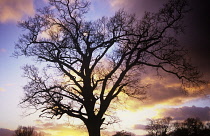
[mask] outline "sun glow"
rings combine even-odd
[[[57,131],[53,132],[53,131],[48,132],[47,130],[47,132],[53,136],[78,136],[76,135],[81,136],[87,136],[89,135],[85,132],[80,132],[76,130],[67,130],[63,131]]]
[[[117,114],[120,118],[120,119],[124,125],[120,127],[130,128],[133,128],[135,124],[145,124],[146,119],[150,118],[154,118],[158,117],[159,110],[158,112],[158,110],[151,107],[152,108],[144,108],[135,112],[131,112],[130,110],[118,111],[117,110]]]

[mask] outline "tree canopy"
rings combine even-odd
[[[95,21],[86,21],[85,15],[88,11],[90,2],[82,0],[49,0],[49,6],[38,10],[37,14],[19,23],[19,27],[23,28],[27,32],[20,36],[19,42],[16,45],[15,55],[20,56],[33,57],[36,61],[48,64],[41,74],[39,69],[31,64],[24,67],[24,76],[28,78],[29,82],[24,86],[25,96],[21,102],[29,107],[31,106],[42,112],[39,116],[52,118],[56,116],[60,119],[64,114],[82,120],[87,127],[90,136],[99,136],[102,124],[111,124],[116,120],[106,122],[105,117],[110,116],[108,109],[113,101],[121,93],[139,99],[144,99],[146,94],[145,87],[148,86],[140,83],[141,77],[141,73],[148,69],[156,70],[157,72],[162,71],[173,75],[180,79],[183,87],[189,87],[203,83],[200,79],[201,75],[197,68],[191,65],[188,60],[187,52],[177,41],[175,34],[181,34],[184,28],[182,21],[184,15],[189,11],[186,0],[171,0],[167,3],[156,13],[145,12],[144,18],[138,19],[134,14],[130,14],[123,10],[119,10],[111,17],[103,17]]]

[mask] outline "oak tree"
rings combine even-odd
[[[189,63],[186,50],[180,45],[174,35],[182,33],[184,27],[182,21],[184,16],[188,11],[187,2],[184,0],[170,0],[156,13],[145,12],[145,15],[139,20],[134,14],[130,14],[123,10],[119,10],[111,17],[103,17],[94,21],[87,20],[86,14],[89,8],[90,2],[82,0],[49,0],[49,6],[39,9],[35,15],[19,23],[19,26],[27,31],[20,36],[19,42],[16,45],[15,55],[22,56],[31,57],[37,61],[48,65],[42,74],[37,67],[27,64],[24,68],[24,76],[28,78],[29,82],[24,86],[25,96],[21,102],[29,107],[31,106],[42,113],[39,115],[52,118],[56,116],[59,118],[65,114],[71,117],[77,118],[84,122],[90,136],[100,136],[100,131],[102,124],[109,124],[113,122],[106,122],[109,115],[108,110],[114,100],[122,93],[134,98],[141,99],[145,98],[145,94],[144,85],[140,84],[141,77],[140,74],[148,68],[169,73],[177,77],[181,82],[183,86],[197,85],[203,82],[200,79],[200,74],[195,67]]]

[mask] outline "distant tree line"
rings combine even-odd
[[[146,127],[146,129],[148,133],[146,136],[210,136],[210,123],[208,122],[203,122],[198,118],[187,118],[186,120],[178,122],[173,122],[171,117],[165,117],[167,118],[155,119],[149,119],[149,123]]]
[[[35,131],[35,128],[30,126],[26,127],[27,126],[19,126],[15,131],[15,132],[14,136],[45,136],[40,132]]]
[[[122,131],[115,132],[117,133],[111,136],[135,136],[135,134],[133,134],[133,133],[122,130]]]

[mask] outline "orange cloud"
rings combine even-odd
[[[38,38],[39,40],[41,38],[50,39],[54,36],[60,34],[58,33],[62,33],[60,31],[60,27],[58,25],[54,25],[52,26],[48,29],[44,30],[46,31],[41,32]]]
[[[51,119],[47,119],[43,120],[41,119],[34,120],[35,124],[36,124],[35,126],[36,130],[43,133],[44,135],[49,136],[88,136],[88,133],[86,127],[84,125],[76,123],[78,121],[72,118],[68,118],[68,119],[71,119],[71,122],[70,120],[68,121],[66,120],[67,118],[62,118],[61,120]],[[109,136],[114,133],[113,132],[107,131],[102,131],[101,134],[103,136]],[[70,124],[71,123],[73,124]]]
[[[80,125],[74,124],[75,122],[74,121],[71,122],[74,122],[73,124],[70,124],[70,123],[63,120],[53,120],[55,119],[50,120],[46,119],[48,120],[42,120],[38,119],[34,121],[36,125],[36,129],[39,131],[43,132],[48,135],[51,136],[77,136],[75,135],[84,136],[88,136],[88,134],[85,128],[86,127],[81,127]]]
[[[25,16],[23,15],[33,15],[35,11],[34,10],[33,0],[0,0],[0,22],[3,23],[11,21],[14,22],[15,20],[15,22],[19,20],[23,17]]]
[[[205,92],[200,90],[201,89],[192,89],[194,90],[193,92],[188,90],[187,91],[189,92],[183,92],[185,91],[181,88],[181,84],[179,80],[171,75],[172,76],[165,75],[164,78],[162,78],[155,76],[151,76],[154,74],[148,74],[142,78],[141,83],[144,84],[149,84],[150,86],[147,90],[146,99],[140,101],[136,99],[127,97],[128,98],[123,98],[121,99],[122,103],[124,102],[125,107],[130,110],[133,111],[137,111],[143,109],[141,108],[149,107],[153,107],[161,105],[166,106],[177,106],[196,99],[202,97],[205,93],[206,95],[210,94],[210,89],[206,89]]]

